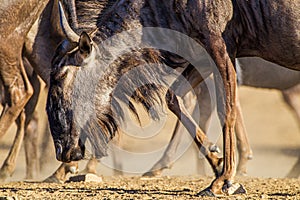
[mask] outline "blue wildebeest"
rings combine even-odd
[[[299,39],[299,5],[294,1],[279,2],[254,0],[250,1],[170,1],[166,2],[130,0],[132,1],[116,1],[105,13],[100,19],[87,13],[93,19],[97,21],[97,29],[89,35],[81,29],[80,37],[68,25],[64,19],[62,25],[66,38],[57,49],[56,55],[53,59],[47,108],[51,132],[55,143],[57,159],[63,161],[79,160],[84,157],[85,149],[84,143],[85,137],[81,137],[80,133],[84,131],[89,138],[99,157],[104,155],[107,144],[114,136],[118,128],[118,120],[111,110],[117,110],[122,117],[122,111],[114,95],[119,95],[118,98],[128,103],[133,100],[141,102],[154,118],[158,117],[153,110],[149,111],[152,106],[160,101],[154,98],[161,95],[159,84],[163,84],[164,77],[168,72],[164,64],[173,68],[184,68],[181,79],[176,80],[168,90],[166,96],[166,101],[169,109],[177,116],[193,137],[199,148],[206,157],[217,177],[209,187],[199,195],[230,194],[245,192],[241,185],[233,183],[235,171],[235,141],[234,128],[236,116],[236,76],[234,68],[235,57],[258,56],[288,68],[300,70],[299,59],[300,46]],[[85,68],[103,62],[109,54],[100,51],[96,45],[107,38],[125,30],[136,29],[140,27],[159,27],[172,29],[188,35],[203,46],[216,64],[218,72],[214,74],[216,79],[221,78],[223,85],[216,81],[217,106],[219,117],[223,127],[224,155],[223,159],[218,157],[215,152],[210,150],[211,144],[202,131],[186,111],[180,99],[188,90],[182,84],[182,77],[189,81],[190,85],[194,87],[205,78],[200,76],[194,66],[184,59],[164,51],[148,48],[136,49],[119,57],[104,70],[100,65],[101,76],[97,85],[95,107],[96,117],[92,120],[87,122],[87,129],[78,129],[76,117],[86,117],[84,112],[79,113],[73,112],[74,106],[72,96],[75,85],[74,78]],[[113,93],[121,76],[136,67],[141,65],[145,68],[139,68],[139,73],[131,76],[127,76],[128,82],[124,83],[119,92]],[[149,80],[157,80],[156,84],[146,84],[139,88],[132,94],[128,89],[139,81],[143,82]],[[168,44],[170,38],[165,38],[162,33],[158,42]],[[146,67],[146,63],[155,63],[157,68]],[[129,103],[129,108],[135,113],[135,108]],[[97,50],[103,54],[97,55]]]

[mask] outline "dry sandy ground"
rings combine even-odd
[[[103,182],[99,183],[68,183],[62,184],[30,183],[11,183],[0,185],[0,199],[13,199],[144,199],[212,199],[208,197],[206,198],[196,196],[198,192],[209,184],[210,178],[192,177],[183,176],[185,177],[176,176],[168,177],[167,176],[156,179],[144,180],[138,177],[104,177]],[[223,196],[222,199],[300,199],[300,184],[298,179],[279,179],[271,178],[267,179],[255,178],[236,179],[242,184],[246,186],[248,194],[236,195],[229,197]]]
[[[178,158],[171,169],[164,171],[162,179],[146,180],[140,180],[139,175],[147,170],[159,158],[167,143],[174,125],[174,116],[170,116],[171,120],[167,121],[160,132],[146,139],[138,138],[133,135],[127,135],[123,141],[121,150],[117,157],[126,172],[126,178],[118,177],[113,177],[112,162],[110,157],[102,160],[102,164],[98,168],[98,174],[105,176],[103,183],[79,183],[57,184],[25,183],[21,182],[25,175],[25,162],[23,148],[18,158],[16,171],[12,177],[8,179],[6,183],[0,183],[0,196],[18,197],[26,199],[38,198],[45,199],[70,199],[93,198],[97,197],[107,199],[125,198],[144,199],[192,199],[196,198],[195,194],[208,185],[213,178],[199,178],[199,167],[197,163],[197,154],[188,140],[182,140],[183,147],[180,151]],[[300,150],[300,136],[297,122],[287,107],[283,102],[278,91],[256,89],[244,87],[240,89],[240,98],[254,156],[253,160],[249,162],[248,173],[250,178],[237,179],[245,186],[248,192],[247,196],[242,195],[235,198],[245,199],[254,199],[266,198],[277,199],[300,199],[300,179],[283,179],[297,161]],[[4,160],[13,138],[13,133],[7,133],[5,138],[0,142],[0,164]],[[42,180],[51,174],[59,164],[53,157],[36,180]],[[219,142],[219,128],[213,129],[216,134],[210,137]],[[207,166],[204,169],[207,174],[212,174]],[[84,162],[80,162],[80,168],[84,168]],[[133,136],[139,141],[131,142]],[[43,104],[39,107],[44,110]]]

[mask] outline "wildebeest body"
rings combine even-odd
[[[253,1],[231,1],[227,0],[205,1],[150,1],[132,0],[130,1],[117,1],[102,12],[100,19],[90,14],[86,14],[94,20],[91,24],[96,24],[97,29],[90,38],[86,33],[77,36],[68,29],[64,29],[69,41],[65,40],[58,49],[54,58],[47,109],[52,133],[56,146],[58,158],[65,161],[81,159],[84,149],[79,138],[79,131],[74,128],[74,116],[72,110],[72,89],[74,89],[74,79],[82,69],[77,67],[90,64],[84,59],[92,60],[90,56],[94,56],[92,40],[98,44],[108,38],[118,33],[143,27],[157,27],[170,29],[181,32],[192,38],[203,46],[216,64],[222,83],[217,83],[218,114],[223,128],[224,150],[224,167],[220,169],[222,162],[210,149],[206,137],[185,111],[175,94],[169,90],[166,97],[169,109],[177,115],[190,132],[198,146],[205,154],[213,168],[217,178],[203,194],[220,193],[225,190],[228,194],[234,174],[235,156],[234,126],[236,115],[236,77],[234,67],[234,58],[244,56],[258,56],[286,67],[299,70],[299,22],[298,24],[299,6],[295,1],[281,2],[251,0]],[[145,50],[133,49],[131,56],[126,54],[119,58],[104,71],[95,95],[97,100],[96,111],[100,128],[104,137],[96,137],[94,142],[104,146],[113,136],[117,126],[110,105],[117,109],[119,105],[113,102],[113,92],[121,76],[138,66],[150,63],[164,63],[174,68],[186,68],[182,74],[194,86],[201,82],[204,78],[195,76],[196,71],[188,61],[169,52],[158,50]],[[138,89],[133,99],[143,104],[146,109],[154,102],[153,85],[148,85]],[[140,71],[139,78],[156,79],[165,72],[162,67],[155,70],[148,68]],[[160,43],[167,44],[170,40],[163,35],[158,39],[153,36],[153,40],[159,40]],[[127,80],[137,83],[138,79],[129,76]],[[170,88],[177,90],[179,85],[179,80]],[[195,49],[186,48],[192,56]],[[128,88],[126,84],[123,88],[125,95]],[[151,33],[146,35],[148,39],[152,37]],[[97,61],[101,61],[100,57],[95,57]],[[84,31],[79,28],[76,33]],[[275,35],[280,31],[279,38]],[[187,92],[181,91],[180,96]],[[187,48],[191,44],[184,44]],[[128,104],[132,111],[135,110]]]

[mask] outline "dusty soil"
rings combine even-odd
[[[38,183],[14,182],[0,185],[0,199],[70,199],[192,199],[203,198],[197,196],[197,193],[208,185],[211,180],[210,178],[192,177],[185,176],[183,177],[175,176],[169,177],[168,176],[155,179],[151,179],[145,180],[138,177],[104,177],[103,182],[101,183],[84,183],[82,182],[74,183],[54,184]],[[221,198],[228,199],[300,199],[300,182],[296,179],[277,179],[271,178],[267,179],[255,178],[238,178],[237,180],[246,187],[248,194],[238,195],[228,197],[224,196]]]

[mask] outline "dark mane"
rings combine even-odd
[[[118,102],[119,99],[124,103],[128,104],[128,106],[138,119],[139,120],[138,114],[134,106],[133,102],[137,103],[141,103],[148,113],[152,119],[159,120],[159,115],[157,110],[153,109],[155,105],[160,105],[163,101],[162,97],[165,91],[163,86],[166,86],[166,76],[170,73],[166,66],[161,64],[161,58],[159,52],[155,50],[151,49],[143,49],[139,51],[133,51],[130,53],[124,55],[118,60],[113,64],[119,67],[117,68],[120,70],[120,74],[126,74],[118,81],[118,87],[114,91],[113,95],[114,101],[113,108],[123,113],[120,109],[121,107]],[[134,70],[137,66],[138,70]],[[121,116],[123,119],[123,114]]]
[[[110,66],[103,78],[99,82],[99,86],[96,90],[95,106],[97,115],[95,119],[91,119],[87,128],[83,132],[89,137],[95,151],[94,155],[101,157],[105,155],[108,142],[113,138],[118,131],[118,126],[120,125],[120,121],[125,119],[124,110],[124,105],[122,107],[121,102],[132,112],[138,121],[140,122],[138,111],[137,113],[136,103],[140,103],[145,109],[151,118],[155,120],[159,120],[161,110],[161,106],[165,92],[166,80],[167,75],[171,73],[169,68],[161,63],[161,57],[158,51],[151,49],[144,49],[140,50],[133,50],[129,53],[123,55],[115,60]],[[102,106],[101,102],[98,106],[96,102],[100,102],[103,94],[102,87],[107,84],[112,87],[116,86],[111,95],[110,105]],[[118,75],[115,77],[109,77],[112,69]],[[138,71],[134,69],[138,67]],[[109,78],[110,82],[106,82]]]

